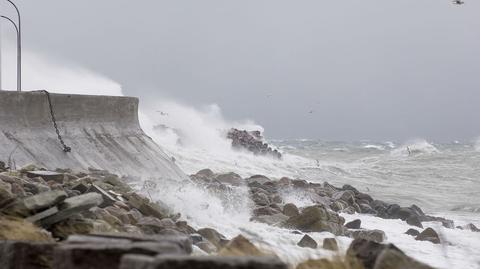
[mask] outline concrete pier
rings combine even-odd
[[[154,141],[143,132],[139,124],[138,115],[138,99],[130,97],[94,96],[85,95],[51,94],[51,99],[60,132],[66,144],[73,149],[70,153],[65,153],[58,139],[52,122],[46,94],[41,92],[20,92],[0,91],[0,161],[15,163],[17,167],[29,164],[36,164],[48,169],[63,168],[71,168],[75,170],[92,168],[103,169],[126,175],[147,176],[152,175],[174,179],[186,178],[185,174],[179,169]]]

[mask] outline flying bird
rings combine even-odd
[[[168,113],[161,111],[157,111],[155,112],[160,113],[161,116],[168,116]]]
[[[458,5],[463,5],[464,3],[464,1],[458,0],[453,0],[453,2],[452,0],[453,4]]]

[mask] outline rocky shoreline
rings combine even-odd
[[[452,220],[427,215],[417,206],[403,207],[377,200],[349,185],[338,188],[327,183],[319,184],[297,179],[282,178],[277,180],[260,175],[244,178],[234,173],[216,174],[208,168],[190,176],[191,182],[186,183],[215,192],[229,195],[239,187],[247,188],[253,205],[251,220],[283,228],[286,233],[297,233],[303,236],[297,246],[308,248],[323,248],[337,254],[339,250],[335,236],[346,236],[354,239],[343,258],[310,260],[297,265],[284,264],[277,255],[256,246],[241,234],[233,238],[228,238],[211,227],[193,228],[183,217],[181,212],[174,212],[160,200],[154,201],[141,194],[130,185],[135,179],[118,176],[107,171],[91,169],[88,173],[75,173],[70,170],[47,171],[31,165],[16,171],[7,168],[0,161],[0,261],[4,268],[51,268],[55,269],[66,268],[81,269],[86,268],[280,268],[363,268],[367,269],[396,268],[432,268],[409,257],[393,245],[384,243],[386,237],[383,231],[362,229],[361,220],[346,223],[341,214],[363,213],[389,219],[400,219],[412,226],[406,233],[420,240],[438,244],[444,243],[432,228],[423,229],[422,221],[437,221],[447,228],[455,228]],[[282,201],[282,193],[295,191],[301,193],[313,201],[313,206],[302,207]],[[333,235],[322,242],[317,242],[310,236],[310,232],[328,232]],[[458,228],[480,231],[473,224]]]

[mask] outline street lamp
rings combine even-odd
[[[14,22],[17,33],[17,91],[21,91],[22,87],[22,58],[21,31],[21,18],[20,13],[18,8],[11,0],[7,0],[9,3],[13,5],[17,13],[18,21],[18,27]],[[13,23],[13,21],[7,18],[9,20]]]
[[[16,31],[17,36],[17,44],[19,42],[19,33],[20,35],[19,29],[17,25],[13,20],[8,17],[2,15],[0,17],[7,20],[12,23]],[[21,91],[21,86],[19,83],[21,80],[21,78],[19,74],[18,63],[17,66],[17,91]],[[20,46],[17,45],[17,56],[19,55],[20,51]],[[1,72],[0,75],[1,77]],[[18,58],[17,59],[18,61]]]

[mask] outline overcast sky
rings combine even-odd
[[[126,94],[140,97],[143,105],[153,105],[155,98],[168,97],[193,106],[217,103],[229,119],[252,119],[264,126],[269,137],[280,138],[318,138],[330,140],[402,140],[418,137],[439,141],[471,140],[480,135],[480,0],[466,0],[464,6],[455,6],[448,0],[330,0],[236,0],[134,0],[16,0],[23,13],[23,46],[49,56],[78,64],[119,82]],[[10,14],[6,5],[2,4],[2,12]]]

